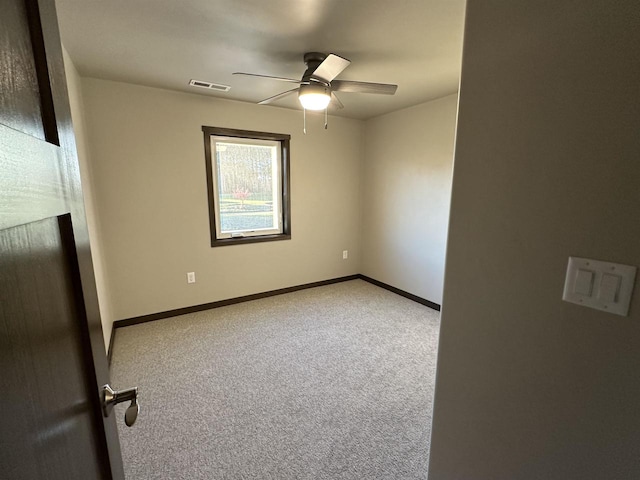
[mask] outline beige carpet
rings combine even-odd
[[[118,422],[127,478],[132,480],[155,479],[426,479],[427,471],[439,317],[440,313],[361,280],[356,280],[118,329],[113,352],[112,384],[120,388],[138,385],[142,412],[133,428],[125,427],[122,419],[125,406],[117,407]]]

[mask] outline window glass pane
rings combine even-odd
[[[290,135],[202,126],[205,137],[205,153],[212,247],[291,239],[290,186]]]
[[[261,144],[240,143],[219,140],[214,142],[215,146],[219,221],[218,229],[221,234],[231,234],[235,232],[252,232],[259,231],[264,234],[268,230],[281,232],[281,219],[279,200],[281,196],[278,168],[279,162],[277,142],[260,142]]]

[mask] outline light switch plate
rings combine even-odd
[[[637,267],[577,257],[569,257],[563,296],[565,301],[623,316],[627,315],[633,290]]]

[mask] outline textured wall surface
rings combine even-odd
[[[442,299],[445,251],[450,197],[457,101],[457,94],[368,120],[365,125],[365,155],[363,165],[363,192],[362,273],[366,275],[439,304]]]
[[[640,266],[640,134],[640,12],[636,1],[624,0],[612,7],[600,1],[472,1],[468,2],[442,316],[429,480],[515,480],[640,479],[640,412],[638,400],[640,396],[640,293],[637,284],[628,317],[621,317],[561,301],[568,256],[578,256]]]
[[[360,269],[360,184],[363,126],[362,121],[330,117],[328,130],[323,130],[323,115],[307,115],[307,136],[302,133],[302,112],[255,105],[96,79],[82,79],[95,188],[96,202],[101,221],[105,258],[109,268],[108,284],[112,299],[114,319],[122,319],[358,273]],[[202,131],[202,125],[291,134],[292,240],[211,248]],[[196,272],[197,283],[188,286],[185,274],[190,271]],[[342,250],[349,250],[349,260],[342,260]]]
[[[94,184],[92,167],[84,117],[85,110],[82,92],[82,81],[68,53],[63,49],[64,60],[69,99],[78,155],[87,223],[91,247],[91,253],[94,269],[104,340],[108,350],[110,337],[114,319],[111,307],[110,293],[107,286],[107,277],[101,233],[99,215],[96,208]]]

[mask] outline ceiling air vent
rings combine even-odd
[[[198,87],[213,90],[226,92],[230,90],[230,86],[203,81],[191,79],[189,82],[190,86]]]

